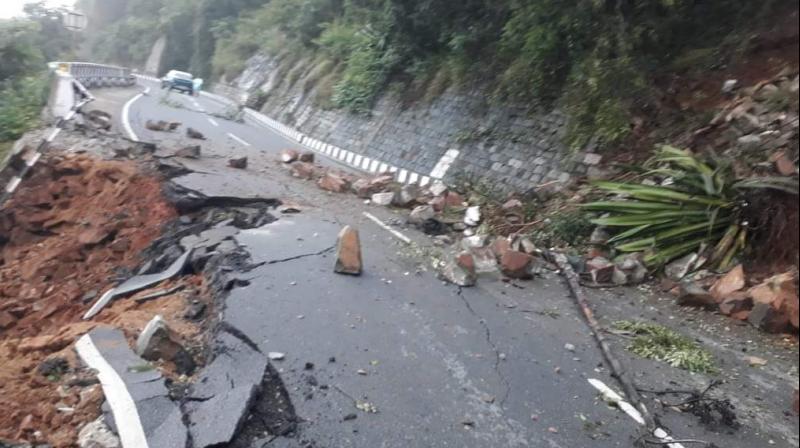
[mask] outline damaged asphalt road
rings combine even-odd
[[[131,106],[132,124],[143,138],[161,139],[160,146],[185,143],[182,133],[156,135],[144,129],[144,119],[179,121],[206,134],[200,159],[171,158],[173,201],[185,200],[184,212],[209,207],[275,206],[280,202],[295,204],[301,213],[285,216],[271,209],[272,220],[204,236],[212,253],[221,243],[247,256],[232,263],[217,260],[203,267],[218,287],[217,330],[209,346],[209,364],[201,369],[194,384],[180,395],[190,446],[273,447],[629,447],[639,435],[630,418],[605,404],[586,380],[594,377],[617,389],[589,332],[556,273],[517,286],[497,280],[482,281],[476,288],[458,288],[440,281],[429,269],[427,242],[411,248],[361,214],[367,211],[388,222],[391,212],[366,205],[355,197],[326,193],[291,177],[276,161],[279,152],[292,144],[280,136],[243,124],[216,120],[219,126],[210,125],[205,111],[223,107],[206,98],[173,97],[187,106],[177,109],[159,103],[155,92]],[[336,236],[345,224],[360,231],[364,271],[359,277],[334,274]],[[244,155],[250,159],[246,170],[227,167],[227,159]],[[672,427],[675,436],[691,436],[687,427]],[[202,235],[180,241],[187,246],[204,241]],[[410,239],[423,242],[425,235],[409,231]]]

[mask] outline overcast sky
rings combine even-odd
[[[34,2],[31,0],[0,0],[0,18],[8,18],[18,16],[22,14],[24,4]],[[70,6],[74,5],[74,0],[46,0],[46,4],[49,6],[59,6],[63,5]]]

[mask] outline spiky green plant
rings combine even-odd
[[[633,341],[627,348],[632,352],[642,357],[665,362],[675,367],[699,373],[713,373],[717,371],[713,358],[707,351],[698,346],[695,341],[668,328],[657,324],[635,321],[618,321],[613,324],[615,329],[632,333],[634,337]]]
[[[612,199],[582,204],[585,210],[603,213],[602,217],[592,220],[594,224],[611,228],[614,232],[609,244],[620,252],[643,252],[646,265],[656,267],[690,252],[708,250],[708,266],[725,269],[731,265],[734,257],[747,247],[748,228],[742,212],[747,205],[746,192],[753,189],[774,189],[798,195],[797,178],[776,177],[736,179],[730,166],[719,160],[701,157],[690,152],[669,146],[662,146],[654,158],[646,164],[642,179],[650,179],[649,183],[635,183],[599,181],[594,184],[598,189],[614,195]],[[652,183],[653,178],[661,180],[660,184]]]

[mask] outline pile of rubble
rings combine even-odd
[[[94,372],[79,361],[72,346],[78,337],[95,328],[111,326],[121,329],[130,344],[155,315],[162,315],[182,339],[194,340],[201,330],[200,324],[185,318],[186,303],[207,295],[204,278],[197,275],[185,276],[164,285],[174,293],[166,300],[122,300],[111,303],[93,321],[84,321],[80,317],[102,293],[120,280],[130,277],[141,262],[141,256],[161,232],[163,226],[177,216],[172,206],[162,197],[160,179],[144,173],[132,162],[99,160],[85,155],[47,155],[37,166],[32,177],[26,180],[0,212],[0,409],[0,439],[44,443],[57,447],[74,446],[79,437],[89,440],[100,432],[80,431],[100,415],[103,394]]]
[[[697,150],[710,150],[730,158],[733,162],[737,177],[744,178],[754,175],[776,175],[789,176],[797,174],[798,142],[800,122],[798,116],[798,97],[800,79],[796,71],[786,70],[774,78],[762,81],[753,86],[738,88],[736,80],[729,80],[722,86],[723,91],[731,97],[707,125],[687,136],[684,146]]]

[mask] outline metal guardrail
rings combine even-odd
[[[136,80],[129,68],[110,65],[81,62],[52,62],[49,64],[52,70],[69,73],[84,86],[88,88],[129,86],[135,84]]]

